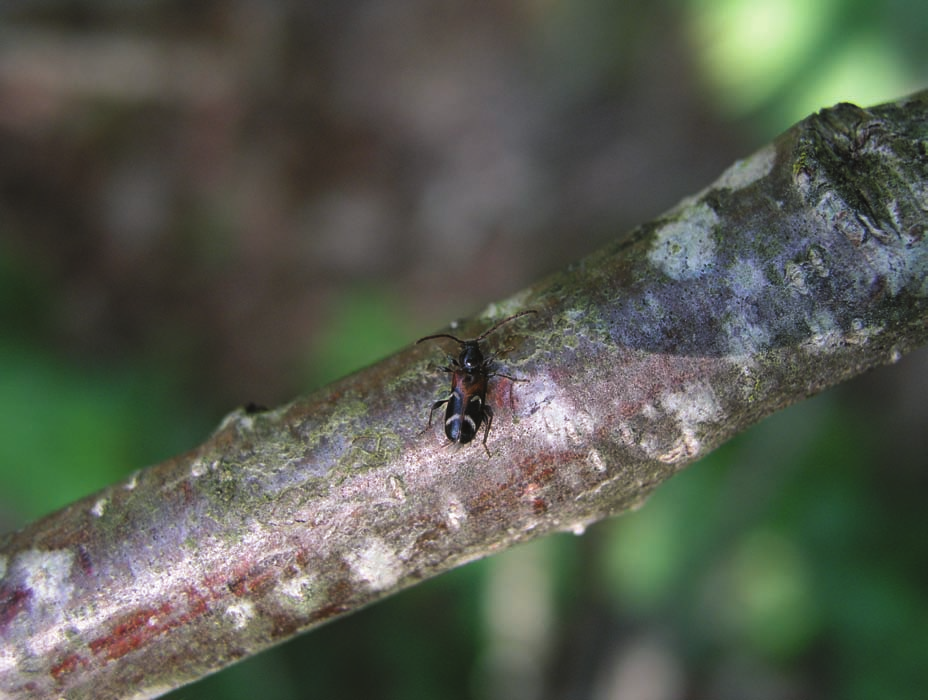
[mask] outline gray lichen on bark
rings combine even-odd
[[[500,329],[491,342],[503,372],[527,381],[492,380],[488,397],[496,413],[487,456],[478,443],[449,447],[439,426],[423,433],[429,405],[446,389],[447,376],[433,371],[438,349],[412,345],[380,363],[275,410],[233,412],[204,444],[0,539],[0,697],[153,697],[430,576],[551,531],[571,531],[639,504],[661,482],[763,416],[875,365],[893,361],[927,339],[928,92],[900,102],[865,110],[846,103],[812,116],[722,175],[714,184],[651,223],[452,330],[458,337],[475,337],[497,318],[527,307],[540,312]]]

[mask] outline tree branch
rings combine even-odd
[[[429,406],[448,389],[448,375],[433,371],[441,350],[433,342],[412,347],[294,403],[267,412],[233,412],[204,444],[0,539],[0,696],[16,698],[92,698],[153,697],[448,569],[553,531],[575,530],[639,504],[660,483],[763,416],[925,343],[928,332],[928,153],[928,91],[905,100],[866,110],[845,103],[812,116],[728,171],[709,188],[607,248],[486,311],[482,318],[452,330],[457,337],[474,338],[498,318],[528,307],[539,311],[500,328],[483,343],[497,354],[498,371],[526,381],[492,378],[487,399],[496,411],[486,453],[478,442],[449,446],[439,423],[424,432]]]

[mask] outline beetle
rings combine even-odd
[[[493,371],[493,358],[484,356],[479,342],[503,325],[525,315],[537,313],[537,310],[526,310],[502,319],[476,338],[468,340],[462,340],[450,334],[438,334],[426,336],[417,340],[416,344],[432,339],[450,338],[462,346],[458,357],[450,357],[451,365],[439,368],[452,375],[451,389],[447,398],[436,401],[432,406],[429,417],[430,428],[435,410],[446,404],[444,431],[450,441],[464,444],[472,441],[484,423],[483,445],[489,457],[487,438],[493,419],[493,411],[486,401],[489,378],[495,376],[505,377],[513,381],[521,381],[512,377]]]

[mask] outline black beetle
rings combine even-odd
[[[500,376],[515,381],[520,380],[493,371],[492,358],[485,358],[479,343],[502,325],[527,314],[538,313],[534,310],[527,310],[502,319],[475,339],[463,340],[449,334],[430,335],[419,339],[416,343],[438,338],[449,338],[461,345],[461,351],[457,358],[451,357],[451,365],[440,368],[452,375],[451,389],[447,398],[435,401],[429,415],[429,428],[431,425],[434,411],[447,403],[445,415],[445,434],[450,441],[464,444],[472,441],[485,421],[483,444],[488,455],[487,439],[493,418],[493,410],[486,402],[489,377]]]

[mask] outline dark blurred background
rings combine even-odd
[[[928,86],[928,3],[788,0],[586,0],[358,0],[198,2],[127,0],[6,2],[0,2],[0,529],[7,530],[200,442],[226,412],[249,401],[273,406],[369,363],[595,249],[706,185],[725,168],[812,111],[845,99],[869,106]],[[171,698],[360,698],[513,700],[919,698],[928,686],[928,523],[925,517],[927,353],[921,352],[772,417],[661,488],[641,511],[590,528],[582,537],[556,536],[458,570],[173,694]]]

